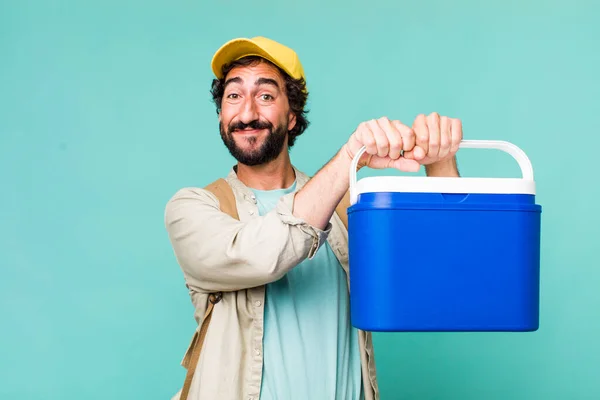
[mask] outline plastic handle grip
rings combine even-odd
[[[532,181],[534,180],[532,164],[526,154],[517,146],[509,142],[504,141],[486,140],[462,140],[458,148],[473,148],[494,149],[501,150],[511,155],[518,163],[520,167],[522,175],[522,179]],[[357,200],[356,186],[357,180],[357,169],[359,160],[366,150],[366,146],[363,146],[354,157],[351,164],[349,172],[350,182],[350,204],[355,204]]]

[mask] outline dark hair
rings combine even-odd
[[[210,91],[218,113],[220,113],[222,100],[224,92],[224,85],[226,76],[234,67],[255,65],[261,62],[266,62],[274,66],[279,72],[283,78],[285,83],[285,92],[288,98],[289,105],[296,118],[295,126],[289,131],[288,146],[293,147],[296,138],[304,132],[310,123],[305,116],[309,111],[304,109],[306,105],[308,95],[305,79],[294,79],[277,66],[265,59],[255,56],[248,56],[228,64],[223,67],[223,79],[213,79],[212,86]]]

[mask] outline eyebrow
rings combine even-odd
[[[263,84],[275,86],[275,88],[280,89],[278,84],[277,81],[271,78],[258,78],[255,83],[258,87],[258,85],[263,85]]]
[[[259,86],[262,85],[271,85],[280,90],[280,89],[279,85],[275,79],[260,77],[262,78],[259,78],[255,81],[255,85]],[[235,77],[228,79],[224,84],[223,89],[225,89],[229,84],[238,83],[240,84],[244,81],[239,77]]]
[[[239,77],[234,77],[229,79],[224,83],[223,88],[224,90],[229,84],[236,83],[242,83],[242,79]]]

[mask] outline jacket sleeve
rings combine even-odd
[[[306,258],[312,258],[327,238],[331,229],[331,223],[323,230],[313,227],[302,220],[292,215],[294,197],[294,193],[283,196],[275,208],[269,213],[244,222],[239,221],[220,211],[218,199],[211,193],[201,188],[186,188],[177,192],[168,202],[165,211],[165,225],[177,260],[184,273],[188,285],[194,286],[198,290],[206,292],[223,291],[233,291],[258,286],[280,279],[291,269]]]

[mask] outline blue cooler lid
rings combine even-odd
[[[426,194],[443,194],[448,196],[457,195],[485,195],[482,199],[494,194],[513,195],[511,202],[516,199],[531,204],[536,190],[531,162],[527,156],[520,148],[513,144],[505,141],[477,140],[463,140],[459,148],[481,148],[502,150],[513,156],[518,163],[522,173],[522,178],[481,178],[459,177],[434,177],[388,176],[363,178],[357,182],[356,174],[359,159],[366,150],[365,146],[356,154],[350,168],[350,205],[352,206],[357,203],[359,195],[380,193],[387,197],[391,194],[402,193],[408,196],[420,196],[421,201],[427,198]],[[370,203],[374,200],[370,194],[364,198]]]

